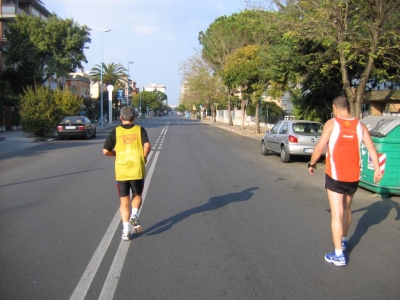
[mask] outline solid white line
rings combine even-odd
[[[104,256],[106,251],[108,248],[118,226],[120,221],[120,215],[119,211],[117,211],[102,240],[96,250],[78,284],[70,298],[71,300],[73,299],[80,300],[84,299],[90,286]]]
[[[99,297],[100,300],[108,300],[113,299],[114,295],[118,282],[122,269],[124,262],[130,243],[125,241],[121,241],[119,247],[115,256],[107,277]],[[144,203],[147,193],[148,188],[150,184],[151,179],[154,172],[155,166],[158,158],[159,152],[157,151],[155,155],[154,159],[151,165],[149,172],[146,177],[146,182],[144,190],[142,196],[142,205],[139,211],[138,215],[139,215]]]

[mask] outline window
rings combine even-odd
[[[278,133],[279,127],[280,127],[282,123],[281,122],[277,122],[279,123],[275,124],[271,130],[271,133],[275,134]]]
[[[293,126],[293,132],[295,133],[309,135],[321,135],[323,130],[323,128],[322,124],[318,123],[294,123]]]
[[[284,122],[279,131],[279,134],[287,134],[288,126],[287,122]]]

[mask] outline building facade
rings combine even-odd
[[[150,84],[144,86],[143,89],[145,91],[149,92],[158,91],[162,92],[166,94],[166,86],[161,84],[152,83],[148,83]]]
[[[35,16],[39,16],[43,18],[43,19],[47,19],[51,14],[44,6],[40,0],[0,0],[0,71],[1,71],[8,67],[14,67],[12,66],[6,66],[5,61],[7,57],[7,39],[5,34],[9,29],[9,23],[14,21],[17,15],[24,13]]]

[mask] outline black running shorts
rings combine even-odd
[[[332,179],[329,175],[326,174],[325,184],[325,188],[330,190],[339,194],[353,195],[356,191],[357,190],[359,181],[353,182],[348,182],[340,181]]]
[[[116,184],[119,195],[119,197],[125,197],[129,195],[130,195],[130,188],[132,191],[133,196],[140,195],[142,194],[144,186],[144,179],[140,180],[121,181],[117,181]]]

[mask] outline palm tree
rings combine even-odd
[[[101,81],[101,71],[102,73],[102,78],[103,84],[107,85],[113,85],[121,83],[121,86],[126,86],[128,78],[127,70],[120,64],[111,63],[106,66],[106,64],[102,62],[102,70],[99,64],[95,65],[92,69],[89,75],[91,76],[94,83]]]

